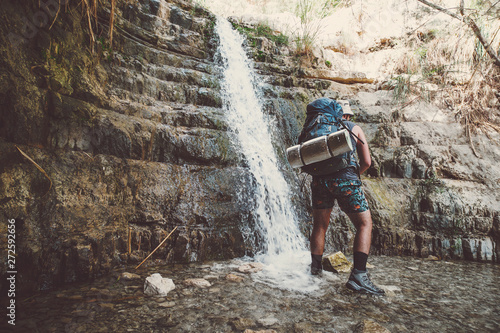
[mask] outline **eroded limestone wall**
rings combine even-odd
[[[214,16],[186,1],[117,1],[113,48],[108,41],[110,3],[103,1],[95,17],[90,17],[96,42],[90,43],[88,21],[80,1],[71,1],[32,34],[25,31],[24,23],[45,13],[36,1],[9,1],[1,7],[2,37],[0,80],[1,119],[0,152],[0,202],[2,219],[1,232],[5,235],[7,219],[16,219],[18,279],[24,291],[49,288],[68,282],[87,280],[107,272],[112,267],[126,263],[138,263],[158,245],[173,228],[178,229],[152,259],[167,262],[186,262],[242,256],[245,251],[239,226],[241,221],[249,222],[253,204],[250,199],[243,204],[239,197],[251,197],[252,179],[231,139],[221,107],[218,70],[213,60],[217,42],[213,34]],[[20,153],[19,148],[46,172],[48,178]],[[11,32],[15,32],[19,42],[13,45]],[[6,246],[2,241],[2,254],[6,253]],[[0,267],[5,272],[5,260]]]

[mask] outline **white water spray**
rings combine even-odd
[[[256,259],[266,264],[266,270],[259,275],[263,281],[290,289],[308,291],[317,289],[317,284],[313,283],[308,273],[310,258],[304,237],[299,230],[294,207],[291,202],[291,192],[285,178],[278,168],[279,162],[273,147],[270,127],[273,121],[264,115],[256,86],[257,79],[251,63],[242,47],[243,37],[233,29],[227,20],[218,18],[216,28],[220,41],[218,53],[223,64],[224,76],[222,82],[222,93],[225,111],[229,126],[236,135],[238,144],[256,181],[255,195],[256,205],[254,216],[259,240],[262,239],[261,250]]]

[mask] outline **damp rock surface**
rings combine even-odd
[[[496,264],[469,262],[434,261],[404,257],[371,256],[369,260],[375,267],[370,270],[373,281],[389,293],[384,297],[353,293],[344,286],[349,274],[324,272],[323,277],[312,279],[313,283],[326,282],[320,292],[306,294],[279,289],[254,281],[251,274],[237,284],[224,278],[242,264],[234,261],[220,262],[207,265],[194,264],[145,267],[134,272],[144,279],[154,273],[170,277],[178,287],[166,296],[148,296],[143,293],[142,280],[130,280],[118,279],[122,271],[118,270],[91,283],[77,284],[62,290],[43,292],[18,298],[18,316],[15,331],[20,332],[225,332],[417,332],[498,332],[500,328],[500,295],[497,290],[500,279],[500,266]],[[219,277],[211,280],[211,287],[201,288],[181,283],[187,279],[198,279],[208,275]],[[130,272],[133,268],[127,267],[122,270]]]

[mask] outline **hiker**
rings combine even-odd
[[[347,153],[347,163],[340,167],[340,170],[325,174],[313,174],[311,185],[313,213],[313,228],[310,241],[312,261],[311,268],[311,274],[318,275],[322,273],[322,257],[324,249],[326,231],[329,225],[331,212],[336,198],[340,207],[347,215],[356,228],[353,252],[354,260],[354,266],[345,287],[355,291],[383,295],[385,291],[372,283],[367,273],[366,266],[371,243],[372,225],[371,214],[362,187],[360,175],[371,166],[371,158],[365,134],[359,126],[349,120],[353,114],[348,101],[337,101],[327,98],[321,98],[308,105],[308,117],[305,122],[312,121],[315,111],[323,116],[328,113],[334,114],[333,119],[338,119],[341,114],[346,120],[342,122],[351,132],[352,151]],[[299,142],[303,142],[307,126],[306,124],[303,131],[299,137]],[[359,159],[359,165],[356,161],[356,154]],[[322,113],[322,108],[326,109],[326,112]],[[318,124],[322,121],[313,121]]]

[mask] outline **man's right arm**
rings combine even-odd
[[[356,146],[359,162],[360,167],[359,172],[361,174],[365,172],[371,165],[371,157],[369,149],[367,140],[364,133],[360,127],[357,125],[353,127],[353,133],[357,135],[360,140],[356,139]],[[364,144],[361,142],[363,140]]]

